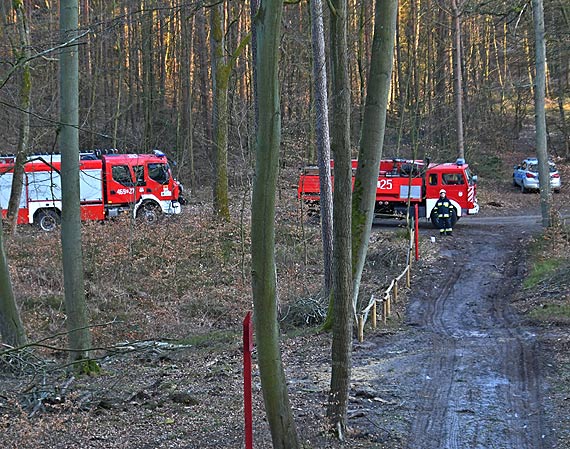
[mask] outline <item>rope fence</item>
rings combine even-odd
[[[406,288],[410,288],[411,284],[412,250],[416,241],[416,234],[417,230],[413,227],[410,228],[410,236],[406,260],[406,265],[403,271],[391,281],[389,285],[379,298],[373,294],[368,304],[356,317],[356,321],[358,329],[358,342],[364,342],[364,327],[370,317],[372,329],[377,329],[378,313],[379,304],[381,306],[380,317],[384,326],[387,322],[387,320],[391,315],[391,311],[392,303],[398,302],[399,289],[405,275]]]

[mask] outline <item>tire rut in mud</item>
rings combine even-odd
[[[516,261],[518,243],[527,237],[511,226],[464,226],[460,232],[461,237],[439,240],[440,265],[431,269],[432,274],[412,295],[408,315],[409,328],[403,333],[392,336],[389,340],[371,342],[378,357],[378,379],[364,379],[355,368],[355,383],[379,389],[388,384],[393,386],[394,408],[376,412],[376,420],[383,422],[377,441],[391,442],[391,447],[405,447],[411,449],[536,449],[553,447],[546,433],[541,411],[541,382],[536,339],[531,330],[520,327],[509,306],[509,296],[520,280]],[[386,419],[387,414],[396,414],[396,418]]]

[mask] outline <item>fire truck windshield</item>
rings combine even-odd
[[[466,168],[465,171],[466,177],[467,175],[468,183],[469,185],[473,185],[476,183],[476,179],[473,175],[469,168]]]

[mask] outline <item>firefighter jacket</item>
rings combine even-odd
[[[450,218],[452,213],[451,211],[452,205],[449,199],[446,196],[442,198],[439,198],[435,205],[434,210],[433,208],[435,214],[436,213],[438,218]]]

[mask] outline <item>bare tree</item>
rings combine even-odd
[[[392,72],[396,23],[398,0],[377,0],[370,70],[363,121],[362,133],[360,145],[358,166],[355,178],[352,202],[352,228],[353,304],[355,308],[370,236],[375,207],[379,166],[382,154],[386,121],[386,117]]]
[[[352,331],[353,320],[352,305],[351,229],[351,217],[352,173],[350,135],[350,83],[348,69],[347,26],[347,0],[331,0],[331,36],[330,40],[331,50],[332,108],[331,147],[335,162],[334,172],[333,217],[333,291],[332,306],[333,314],[331,360],[332,364],[331,381],[327,411],[327,415],[338,437],[342,439],[347,426],[347,413],[348,395],[351,367]]]
[[[546,127],[545,102],[546,72],[546,56],[545,31],[543,5],[542,0],[532,0],[533,12],[533,17],[535,36],[535,64],[536,70],[534,95],[535,99],[535,118],[537,155],[539,164],[539,175],[540,195],[542,222],[543,227],[549,227],[552,225],[551,218],[551,209],[552,197],[550,185],[550,177],[547,144]]]
[[[12,286],[7,258],[5,253],[2,226],[0,222],[0,332],[3,342],[14,347],[25,345],[27,339],[17,306]]]
[[[79,97],[78,68],[78,42],[74,39],[78,33],[78,0],[60,0],[60,42],[71,42],[60,50],[60,120],[59,145],[62,156],[61,171],[62,195],[62,209],[61,232],[65,305],[67,320],[68,340],[71,362],[77,362],[76,369],[89,372],[93,367],[88,360],[91,341],[85,297],[81,236],[79,185],[79,160],[78,101]]]
[[[267,0],[256,17],[257,45],[257,80],[259,112],[259,126],[257,134],[256,155],[256,168],[253,188],[251,220],[252,289],[254,304],[254,314],[259,365],[266,413],[272,435],[273,447],[277,449],[295,449],[300,447],[295,425],[289,402],[284,370],[279,347],[279,327],[277,318],[277,287],[275,253],[275,203],[281,127],[278,74],[280,32],[283,3],[279,0]]]
[[[332,285],[333,223],[333,212],[330,155],[330,137],[329,132],[328,109],[327,79],[325,53],[324,32],[322,4],[322,0],[310,0],[311,13],[314,89],[314,98],[316,114],[316,127],[317,157],[319,170],[320,190],[320,201],[321,231],[322,237],[324,274],[323,297],[329,298]]]
[[[463,108],[462,57],[462,53],[461,48],[462,44],[461,21],[461,4],[458,4],[458,0],[451,0],[454,30],[453,37],[454,37],[453,66],[454,88],[456,123],[457,153],[459,158],[465,158],[464,142],[463,119]]]
[[[16,64],[20,66],[18,70],[20,77],[20,97],[19,101],[20,117],[18,144],[14,166],[10,197],[7,214],[8,227],[15,235],[19,208],[23,189],[24,175],[24,165],[27,159],[29,138],[30,134],[30,107],[32,80],[30,63],[31,55],[30,36],[24,3],[22,0],[15,0],[12,4],[16,18],[16,22],[18,33],[18,45],[15,45],[13,50]]]
[[[225,37],[226,31],[224,26],[225,20],[225,1],[213,6],[211,10],[211,20],[212,66],[213,90],[214,103],[213,112],[213,131],[214,137],[213,144],[214,166],[213,199],[214,212],[220,217],[227,220],[230,218],[228,192],[228,149],[229,113],[228,98],[230,77],[237,58],[241,54],[252,36],[248,34],[237,47],[229,59],[226,54]]]

